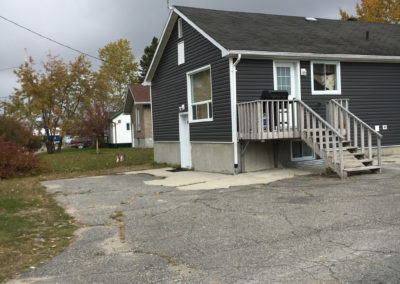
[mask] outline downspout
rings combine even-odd
[[[232,135],[234,155],[234,175],[238,174],[238,148],[237,125],[237,93],[236,76],[237,68],[236,68],[241,59],[241,54],[238,54],[238,57],[234,63],[233,61],[233,57],[229,58],[230,68],[231,74],[230,72],[231,90],[231,102],[232,130]]]

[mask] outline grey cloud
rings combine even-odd
[[[109,42],[122,38],[130,39],[135,56],[139,61],[145,46],[149,44],[153,36],[160,36],[168,15],[167,0],[69,0],[58,1],[50,0],[1,0],[0,5],[0,14],[14,21],[61,42],[93,55],[97,55],[97,50]],[[338,9],[342,8],[353,13],[357,0],[301,0],[249,0],[243,1],[221,0],[171,0],[171,4],[206,8],[305,16],[332,18],[339,18]],[[38,65],[45,60],[47,53],[58,54],[67,61],[77,57],[77,53],[43,39],[0,19],[0,33],[2,37],[0,44],[0,69],[8,67],[19,66],[24,60],[24,48],[28,48],[28,53],[32,56]],[[6,71],[0,71],[0,97],[9,95],[16,86],[16,79],[11,70]],[[98,67],[99,63],[93,60],[93,66]]]

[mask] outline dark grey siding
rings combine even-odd
[[[310,75],[306,76],[301,76],[302,95],[302,99],[325,118],[325,103],[332,98],[349,98],[350,102],[349,109],[355,114],[368,124],[374,128],[374,125],[380,125],[383,145],[400,145],[400,64],[378,63],[367,63],[341,62],[341,73],[342,95],[311,95],[311,82]],[[310,62],[301,62],[301,68],[307,68],[309,75],[310,73]],[[382,130],[382,125],[387,125],[389,130]]]
[[[381,131],[383,138],[382,144],[387,146],[392,145],[400,145],[400,64],[379,63],[341,62],[341,75],[342,95],[311,95],[311,86],[310,65],[310,61],[302,61],[301,68],[307,68],[307,76],[301,76],[301,90],[302,100],[309,105],[323,117],[326,117],[326,102],[331,99],[350,98],[350,110],[371,126],[380,125]],[[272,60],[243,60],[238,64],[237,83],[238,102],[260,99],[262,90],[274,89],[273,80],[273,65]],[[382,125],[387,125],[389,130],[382,130]]]
[[[272,60],[260,60],[242,59],[237,66],[237,101],[239,102],[260,99],[263,90],[274,90],[273,73],[273,65]]]
[[[211,64],[213,107],[213,121],[193,123],[190,126],[190,137],[192,141],[232,142],[231,123],[230,92],[229,63],[228,58],[221,58],[221,51],[183,20],[183,38],[178,40],[177,23],[173,30],[153,79],[152,84],[152,100],[154,141],[179,141],[179,111],[178,107],[183,104],[187,105],[187,84],[186,73],[192,70]],[[184,39],[185,49],[185,63],[178,66],[177,61],[177,43]]]

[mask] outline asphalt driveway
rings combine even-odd
[[[67,250],[41,266],[21,276],[17,281],[25,283],[172,283],[178,282],[203,283],[308,283],[367,282],[400,283],[400,165],[384,167],[384,173],[356,176],[343,181],[334,176],[301,176],[264,185],[239,186],[226,189],[185,191],[169,187],[144,185],[144,181],[157,178],[144,174],[120,175],[51,181],[44,183],[49,191],[57,193],[57,198],[85,227],[79,230],[77,240]]]

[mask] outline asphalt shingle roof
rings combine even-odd
[[[253,13],[235,12],[175,6],[175,8],[186,16],[195,24],[225,48],[229,50],[243,50],[281,52],[335,54],[400,56],[400,25],[324,19],[319,19],[315,22],[311,21],[306,21],[304,17],[287,16]],[[369,34],[369,40],[365,39],[367,30]]]

